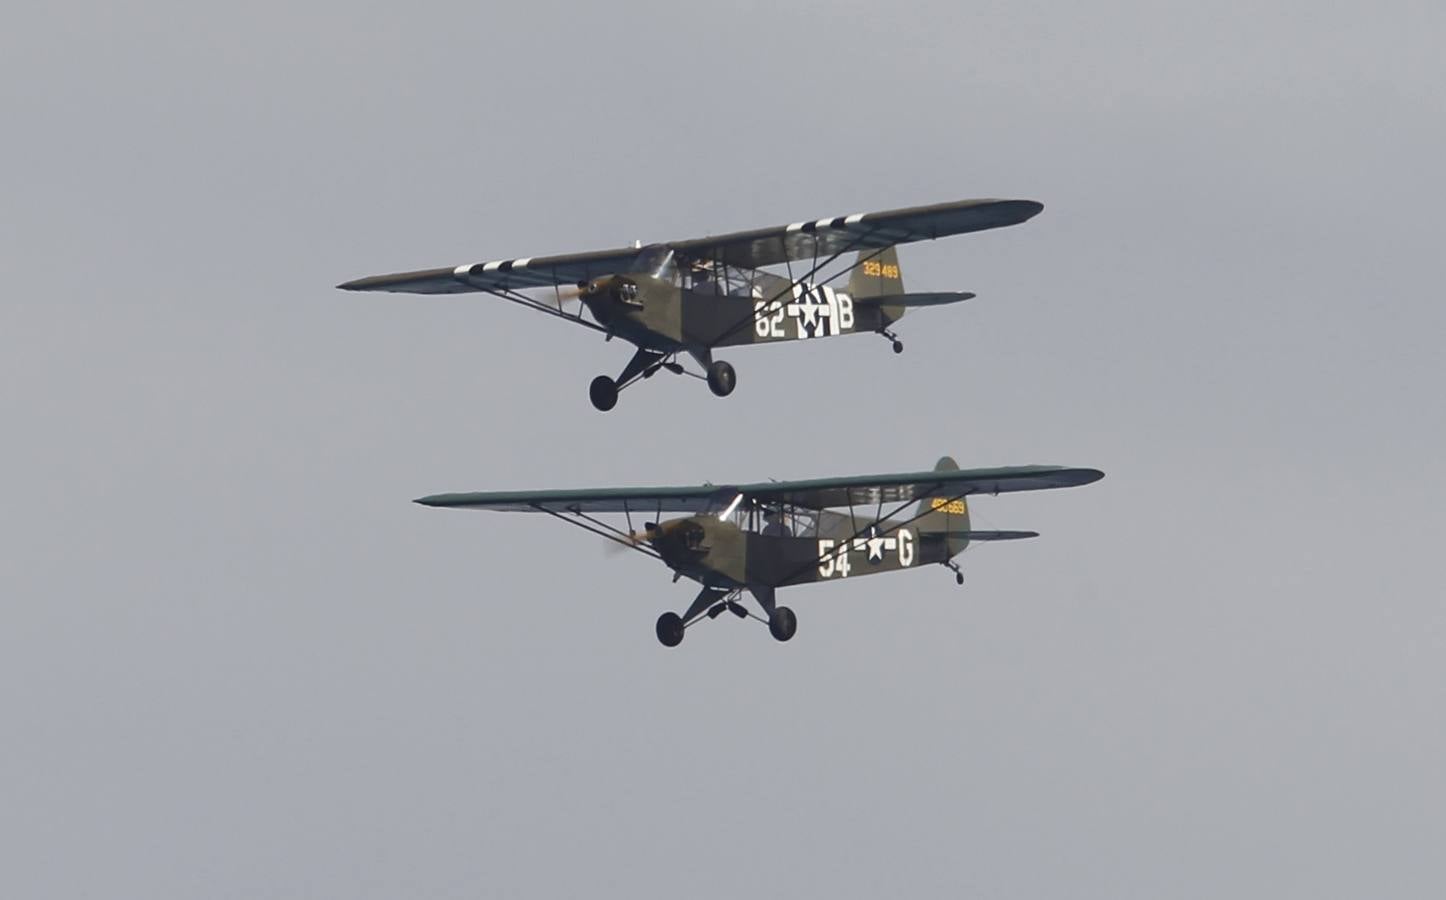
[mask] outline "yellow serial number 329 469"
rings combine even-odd
[[[872,260],[862,262],[863,274],[866,276],[899,279],[900,275],[899,265],[890,263],[882,263]]]

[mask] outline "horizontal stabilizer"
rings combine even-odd
[[[972,542],[1000,541],[1019,540],[1039,537],[1039,533],[1031,531],[1010,531],[990,530],[972,531],[952,531],[945,533],[946,537],[952,539],[967,539]]]
[[[973,298],[975,294],[968,292],[934,292],[932,293],[912,293],[854,298],[853,302],[857,305],[910,307],[936,306],[959,302]]]

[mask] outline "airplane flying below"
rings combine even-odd
[[[798,622],[790,608],[775,604],[776,588],[898,571],[935,563],[951,569],[962,586],[964,578],[954,558],[974,542],[1014,540],[1039,536],[1033,531],[984,531],[971,529],[968,500],[971,496],[1080,486],[1103,478],[1096,469],[1034,466],[962,470],[946,456],[931,471],[721,486],[623,488],[438,494],[417,499],[416,503],[437,507],[546,513],[665,563],[674,573],[674,581],[687,576],[703,587],[685,613],[664,612],[657,621],[656,636],[666,646],[677,646],[689,626],[727,611],[764,622],[778,641],[793,638]],[[740,601],[744,589],[752,595],[763,615],[751,612]],[[622,515],[626,524],[602,520],[603,514]],[[665,512],[682,512],[685,516],[663,519]]]
[[[597,410],[611,410],[622,390],[663,370],[704,379],[715,395],[727,396],[737,384],[733,366],[713,355],[718,348],[875,332],[889,339],[896,354],[904,347],[891,327],[911,309],[959,302],[975,296],[966,292],[905,293],[895,245],[1019,224],[1038,214],[1044,206],[1034,201],[982,199],[835,217],[701,238],[590,252],[489,261],[428,270],[365,277],[337,285],[344,290],[438,294],[485,292],[633,344],[637,351],[616,378],[603,374],[593,379],[588,393]],[[687,370],[677,357],[687,353],[702,369],[702,374]],[[843,258],[846,262],[831,275],[825,271]],[[830,286],[847,275],[847,289]],[[782,265],[783,273],[764,270]]]

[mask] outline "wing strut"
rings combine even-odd
[[[583,318],[581,308],[575,315],[562,311],[560,294],[558,294],[558,305],[555,307],[528,296],[512,288],[478,288],[483,292],[554,317],[562,319],[610,336],[611,331]],[[557,287],[553,289],[557,294]]]
[[[552,509],[546,508],[538,504],[533,504],[533,508],[568,524],[597,535],[627,548],[635,550],[653,558],[661,560],[661,555],[650,546],[635,542],[631,538],[631,532],[623,532],[615,527],[575,508],[568,509],[574,518]]]

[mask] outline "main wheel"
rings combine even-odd
[[[731,394],[736,385],[736,372],[729,363],[720,360],[712,363],[707,369],[707,380],[710,390],[716,395],[722,397]]]
[[[656,626],[656,633],[659,640],[664,646],[671,647],[679,645],[683,640],[685,629],[684,624],[680,616],[673,612],[665,612],[658,618]]]
[[[589,388],[590,399],[595,408],[601,411],[608,411],[616,405],[618,394],[617,386],[613,379],[605,375],[601,375],[593,379]]]
[[[785,642],[791,639],[797,631],[797,619],[792,610],[784,606],[777,606],[769,622],[769,630],[773,637],[779,641]]]

